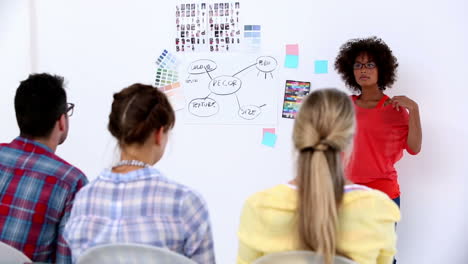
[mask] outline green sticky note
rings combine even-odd
[[[328,61],[326,60],[316,60],[315,63],[315,73],[318,74],[323,74],[328,73]]]
[[[285,67],[288,68],[296,68],[298,67],[299,57],[298,55],[286,55],[285,63]]]
[[[269,132],[265,132],[263,135],[263,137],[262,144],[273,148],[275,146],[277,138],[277,135]]]

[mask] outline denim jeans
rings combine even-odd
[[[394,198],[393,200],[398,206],[400,209],[400,197],[396,197],[398,198]],[[395,258],[394,259],[393,264],[396,264],[397,262]],[[396,225],[397,225],[395,222],[395,228],[396,230]]]

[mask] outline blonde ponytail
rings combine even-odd
[[[297,178],[299,187],[298,198],[298,225],[299,239],[304,249],[315,251],[324,256],[326,264],[331,264],[336,253],[336,229],[338,222],[338,208],[341,202],[343,194],[344,182],[341,153],[351,142],[354,129],[354,111],[352,103],[346,94],[335,89],[326,89],[317,91],[309,95],[303,103],[296,119],[293,136],[295,147],[299,153],[297,168]]]

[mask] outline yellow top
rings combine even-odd
[[[339,211],[339,221],[337,243],[337,249],[348,257],[361,264],[391,264],[396,251],[396,242],[395,223],[400,220],[399,208],[385,193],[359,185],[347,185]],[[295,223],[297,204],[297,191],[294,187],[283,184],[254,194],[246,201],[242,212],[238,234],[239,244],[237,263],[242,264],[251,263],[258,258],[267,254],[284,251],[299,250],[297,230]]]

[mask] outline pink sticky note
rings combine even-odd
[[[263,134],[268,133],[266,132],[270,133],[275,134],[275,128],[263,128]]]
[[[298,44],[289,44],[287,45],[286,46],[286,54],[289,55],[299,55],[299,48]]]

